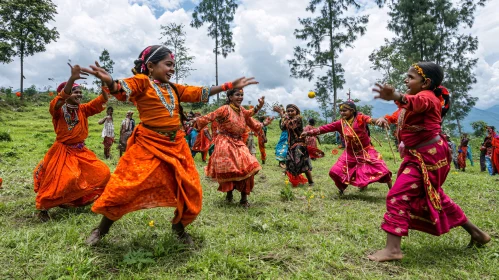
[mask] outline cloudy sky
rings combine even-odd
[[[108,50],[115,63],[114,78],[130,76],[133,62],[145,46],[160,43],[160,26],[173,22],[186,24],[187,43],[195,60],[193,65],[196,70],[183,82],[194,85],[212,85],[215,81],[215,71],[213,50],[214,42],[207,35],[206,27],[195,29],[189,26],[193,9],[199,0],[54,0],[58,13],[51,24],[57,28],[61,38],[47,46],[47,51],[25,59],[25,87],[35,84],[39,89],[57,84],[47,79],[54,78],[58,83],[67,80],[69,74],[68,59],[85,67],[97,59],[104,48]],[[293,58],[293,47],[304,42],[296,40],[293,34],[294,29],[299,28],[298,17],[309,16],[305,11],[308,0],[241,0],[233,24],[235,51],[225,59],[219,59],[220,82],[229,81],[241,76],[255,76],[261,84],[247,88],[246,99],[255,103],[257,97],[265,95],[268,102],[296,103],[305,108],[317,107],[316,101],[307,97],[307,93],[314,85],[305,80],[291,78],[287,60]],[[348,13],[370,16],[366,34],[355,42],[353,49],[347,49],[339,56],[345,70],[346,88],[339,93],[339,98],[343,98],[350,87],[353,97],[366,101],[372,100],[371,87],[381,75],[372,69],[368,57],[372,51],[382,45],[384,39],[394,35],[385,28],[389,19],[386,7],[381,9],[368,0],[359,0],[363,7],[359,10]],[[493,14],[499,10],[499,0],[490,0],[486,7],[478,9],[473,29],[462,30],[478,37],[479,48],[475,56],[479,59],[475,71],[478,82],[473,88],[471,94],[480,98],[476,106],[483,109],[499,104],[499,32],[499,18]],[[19,84],[20,63],[17,58],[11,64],[0,64],[0,86],[11,86],[17,89]]]

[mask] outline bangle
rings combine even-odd
[[[221,87],[223,92],[224,91],[225,91],[233,89],[233,86],[232,82],[228,82],[224,83]]]

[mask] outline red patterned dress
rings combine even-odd
[[[254,110],[247,110],[242,107],[234,108],[228,105],[224,105],[208,115],[198,118],[195,125],[197,129],[201,129],[212,122],[217,122],[217,132],[214,141],[215,147],[212,155],[205,170],[205,174],[209,177],[217,180],[219,184],[218,190],[222,192],[229,192],[235,189],[248,195],[254,187],[254,176],[261,168],[256,158],[251,155],[242,137],[246,130],[247,126],[258,135],[263,134],[263,125],[252,118]]]

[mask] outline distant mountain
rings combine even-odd
[[[483,110],[477,108],[473,108],[468,115],[464,120],[462,124],[464,132],[474,132],[470,123],[481,120],[485,121],[488,125],[494,125],[495,127],[499,127],[499,104],[490,108]],[[378,117],[393,113],[397,109],[395,104],[377,100],[370,102],[361,102],[361,104],[368,104],[373,106],[373,117]]]

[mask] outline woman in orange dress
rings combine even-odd
[[[205,87],[187,86],[171,83],[170,79],[174,74],[175,60],[171,51],[163,45],[154,45],[146,48],[141,52],[132,70],[134,77],[115,81],[106,71],[97,64],[83,70],[100,79],[118,100],[132,102],[136,105],[141,122],[135,129],[129,140],[126,152],[121,158],[103,194],[92,207],[92,211],[104,215],[99,226],[91,232],[86,244],[94,245],[107,233],[113,223],[127,213],[147,208],[162,207],[172,207],[176,208],[171,228],[185,244],[193,244],[190,235],[185,232],[184,228],[195,220],[202,208],[202,190],[199,177],[188,145],[184,137],[185,133],[181,125],[181,120],[184,116],[180,102],[208,102],[209,96],[234,87],[242,88],[248,85],[258,83],[252,78],[240,78],[230,83],[225,83],[221,86]]]
[[[247,198],[254,186],[254,176],[261,168],[256,158],[249,151],[242,137],[248,127],[257,135],[264,136],[262,127],[269,122],[260,123],[251,117],[263,106],[263,99],[260,99],[260,104],[252,110],[246,110],[241,105],[243,99],[244,91],[237,89],[227,91],[227,105],[222,106],[213,112],[205,116],[196,119],[194,126],[197,129],[203,129],[207,124],[217,121],[217,136],[215,139],[215,148],[213,153],[209,160],[208,165],[204,170],[207,176],[218,181],[219,185],[218,191],[227,192],[226,199],[228,202],[232,202],[234,189],[239,191],[241,195],[240,205],[248,208],[249,204]]]
[[[36,208],[40,211],[38,215],[43,222],[49,220],[48,209],[55,207],[76,207],[88,205],[100,196],[110,177],[110,171],[106,164],[98,159],[95,154],[85,146],[85,141],[88,135],[88,117],[102,112],[108,99],[107,93],[103,93],[93,100],[85,104],[80,104],[82,96],[81,88],[73,82],[81,78],[81,68],[77,65],[71,66],[71,76],[67,83],[62,83],[58,88],[59,93],[50,103],[50,112],[56,135],[56,140],[47,153],[34,170],[34,190],[37,194],[36,199]]]

